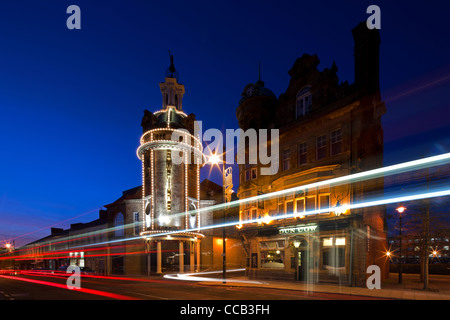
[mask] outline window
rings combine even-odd
[[[283,239],[278,241],[266,241],[260,242],[261,262],[261,268],[284,268],[284,243]]]
[[[303,198],[299,198],[301,199],[296,199],[295,209],[296,215],[301,217],[305,216],[303,214],[305,210],[305,199]]]
[[[326,135],[323,135],[318,137],[316,142],[317,152],[317,160],[320,160],[326,157],[326,152],[327,152],[326,148],[327,140]]]
[[[135,228],[134,229],[134,233],[135,235],[139,235],[139,212],[135,212],[133,213],[134,219],[134,224]]]
[[[289,169],[290,161],[290,150],[288,149],[284,150],[283,149],[282,156],[282,170],[284,171]]]
[[[287,201],[286,204],[285,209],[285,213],[288,214],[292,214],[294,211],[294,202],[292,201]]]
[[[307,163],[307,143],[305,142],[298,145],[298,165],[301,165]]]
[[[312,96],[310,88],[310,86],[307,86],[303,88],[297,93],[296,100],[296,109],[295,107],[296,115],[296,119],[300,118],[308,113],[312,110]]]
[[[124,219],[123,214],[119,212],[115,217],[114,219],[115,235],[117,237],[125,236],[124,235]]]
[[[284,212],[284,203],[282,202],[278,202],[278,215],[282,215]]]
[[[316,200],[315,196],[309,196],[311,197],[307,197],[306,200],[305,210],[306,212],[315,210],[316,208]]]
[[[249,214],[250,210],[245,210],[244,213],[244,220],[250,220],[250,218]]]
[[[322,268],[328,271],[333,274],[337,273],[341,270],[345,269],[345,243],[346,245],[345,237],[330,237],[328,238],[322,238]]]
[[[257,209],[251,209],[250,214],[250,220],[254,220],[255,218],[255,221],[258,217],[257,216]]]
[[[245,181],[249,181],[255,179],[257,179],[257,168],[255,167],[248,169],[245,170]]]
[[[342,130],[340,129],[338,130],[336,130],[331,133],[331,140],[330,138],[331,146],[331,155],[335,155],[341,153],[342,151]]]
[[[252,180],[257,178],[257,168],[252,168],[251,171],[251,178]]]
[[[326,195],[319,195],[319,209],[325,209],[330,208],[330,197],[327,193]],[[321,212],[324,213],[326,212]]]
[[[245,181],[249,181],[250,179],[250,170],[246,170],[245,173]]]

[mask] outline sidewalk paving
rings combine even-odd
[[[200,285],[213,286],[246,287],[256,287],[278,289],[306,291],[307,292],[318,292],[340,294],[363,296],[380,298],[393,299],[424,300],[450,300],[450,275],[430,275],[429,282],[429,290],[422,290],[424,284],[419,280],[419,275],[413,274],[403,274],[402,284],[398,284],[398,274],[392,274],[381,285],[381,289],[372,289],[357,287],[340,286],[336,284],[311,284],[293,281],[269,280],[254,280],[246,282],[248,278],[244,277],[228,278],[225,284],[221,281],[208,281],[199,283]]]

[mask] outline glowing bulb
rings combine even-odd
[[[406,210],[406,208],[402,206],[400,207],[399,207],[395,210],[397,211],[401,214],[402,213]]]
[[[213,153],[210,157],[209,155],[208,162],[213,165],[217,165],[220,161],[220,159],[217,154]]]
[[[269,215],[265,215],[267,216],[264,216],[263,221],[263,223],[268,224],[270,224],[272,220],[270,216]]]

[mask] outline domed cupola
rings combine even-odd
[[[270,121],[275,116],[275,111],[278,101],[276,96],[270,89],[266,88],[264,83],[261,79],[261,73],[259,68],[258,82],[246,85],[242,93],[237,110],[237,117],[240,128],[246,130],[251,128],[255,129],[266,128]]]
[[[239,103],[241,104],[244,101],[250,98],[260,96],[264,96],[276,98],[275,94],[269,89],[264,86],[264,82],[259,79],[256,83],[246,85],[241,95],[242,97]]]

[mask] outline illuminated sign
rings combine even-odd
[[[279,230],[279,234],[293,234],[302,233],[315,232],[317,229],[317,225],[303,225],[305,226],[300,226],[288,228],[284,228]]]

